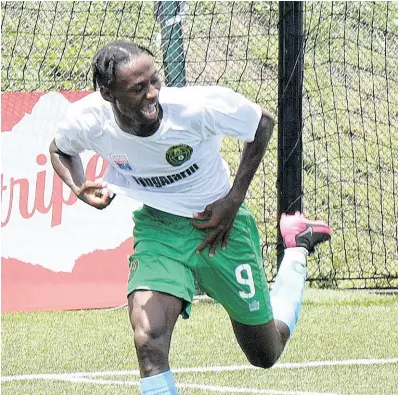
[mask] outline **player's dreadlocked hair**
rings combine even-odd
[[[94,90],[101,86],[110,87],[115,82],[116,72],[116,67],[142,54],[147,54],[154,57],[154,54],[146,48],[134,43],[124,40],[119,40],[109,43],[97,52],[93,59],[92,65]]]

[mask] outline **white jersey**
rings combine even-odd
[[[99,92],[95,92],[72,104],[64,122],[57,131],[55,141],[60,151],[72,156],[80,153],[87,149],[97,153],[110,164],[104,178],[112,192],[129,196],[149,206],[169,213],[186,217],[192,217],[194,213],[202,212],[206,206],[227,195],[231,186],[228,166],[222,158],[220,152],[222,136],[229,136],[248,142],[253,141],[262,113],[261,108],[244,97],[229,88],[213,87],[189,87],[175,88],[163,87],[159,94],[159,102],[163,110],[163,117],[159,128],[156,133],[148,137],[138,137],[122,131],[116,122],[110,103],[104,100]]]

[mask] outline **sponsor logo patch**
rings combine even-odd
[[[133,171],[133,167],[128,158],[127,155],[123,154],[117,154],[115,155],[111,155],[111,158],[114,163],[118,168],[122,170]]]
[[[259,301],[255,300],[250,303],[249,304],[249,311],[251,312],[258,311],[260,307]]]

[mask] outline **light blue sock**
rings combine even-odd
[[[292,335],[300,313],[307,272],[306,267],[308,252],[305,248],[299,247],[285,249],[284,256],[277,274],[274,284],[270,293],[270,300],[273,312],[274,319],[284,322],[289,328],[290,332],[290,336]]]
[[[172,372],[169,370],[154,376],[146,377],[140,380],[141,395],[178,395],[177,389],[175,385],[174,378]]]

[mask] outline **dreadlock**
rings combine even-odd
[[[95,91],[99,86],[111,87],[115,81],[116,75],[116,68],[122,64],[142,54],[147,54],[154,57],[154,54],[146,48],[134,43],[124,40],[119,40],[109,43],[97,52],[93,59],[92,65],[93,77],[93,86]]]

